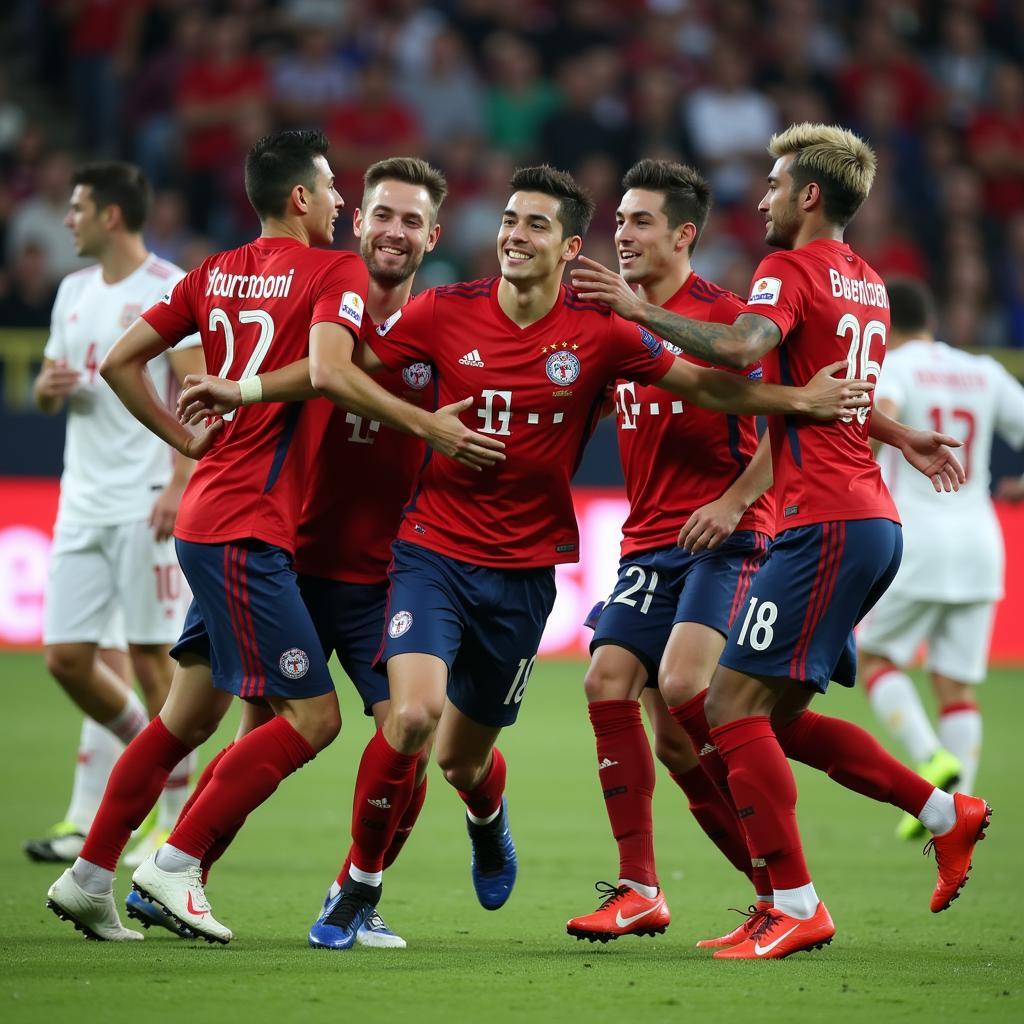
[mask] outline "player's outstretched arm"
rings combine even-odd
[[[33,395],[36,406],[43,414],[54,415],[61,411],[67,398],[77,387],[81,376],[80,372],[67,366],[65,359],[54,360],[45,358],[42,368],[33,385]]]
[[[472,406],[473,400],[468,398],[433,412],[426,411],[393,395],[372,379],[363,366],[373,370],[382,364],[369,346],[362,346],[359,366],[354,359],[354,342],[351,334],[344,328],[332,323],[318,323],[312,329],[310,335],[310,376],[316,391],[344,408],[420,438],[437,451],[475,470],[479,470],[504,460],[504,443],[469,430],[459,419],[459,414]]]
[[[183,455],[196,460],[208,450],[224,422],[217,420],[194,432],[185,427],[159,398],[146,368],[146,364],[169,347],[162,337],[141,317],[121,336],[100,365],[100,374],[130,412],[149,429]]]
[[[931,431],[912,428],[895,420],[876,408],[872,415],[869,428],[869,436],[899,449],[908,463],[931,480],[936,492],[945,492],[957,491],[966,478],[965,471],[951,449],[961,447],[962,442],[952,436]]]
[[[796,414],[822,420],[834,420],[849,415],[856,409],[870,404],[869,393],[875,385],[866,380],[837,378],[833,374],[848,367],[845,360],[835,362],[824,367],[803,387],[792,387],[752,381],[746,377],[700,366],[677,358],[657,385],[681,395],[697,405],[717,411],[738,414],[759,415]]]
[[[692,553],[715,549],[731,536],[746,510],[772,486],[773,477],[770,440],[767,431],[761,438],[754,455],[744,471],[719,498],[700,507],[692,513],[680,531],[677,542],[678,546]]]
[[[732,325],[694,320],[646,302],[635,293],[621,276],[593,260],[580,256],[580,266],[572,270],[571,279],[581,298],[602,302],[622,317],[642,324],[666,341],[670,342],[690,354],[714,364],[739,369],[752,365],[781,342],[781,332],[772,320],[756,314],[742,313]]]

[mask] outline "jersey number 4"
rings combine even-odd
[[[218,374],[221,378],[241,380],[255,376],[267,355],[275,333],[275,324],[270,314],[262,310],[242,310],[237,314],[239,325],[257,324],[259,328],[259,335],[251,354],[240,375],[233,378],[230,373],[235,356],[235,332],[228,314],[222,308],[216,307],[210,311],[209,328],[211,332],[222,329],[225,337],[225,358]],[[228,421],[234,418],[236,409],[224,414],[223,419]]]

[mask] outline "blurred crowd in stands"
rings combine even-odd
[[[139,162],[154,183],[155,199],[146,237],[152,251],[189,269],[211,251],[247,241],[259,228],[243,192],[242,155],[255,139],[275,127],[320,125],[333,140],[330,157],[349,211],[358,205],[364,166],[386,155],[419,153],[446,171],[450,186],[438,251],[416,281],[419,286],[494,273],[494,239],[512,168],[541,159],[574,172],[599,202],[585,252],[614,266],[612,239],[621,172],[642,155],[680,159],[702,168],[714,185],[716,204],[694,262],[702,275],[745,295],[751,270],[764,251],[762,219],[756,212],[770,161],[764,146],[773,131],[795,121],[839,121],[863,134],[879,153],[880,171],[871,197],[851,226],[847,239],[881,274],[914,274],[930,280],[940,298],[943,337],[959,345],[1024,345],[1024,3],[1006,0],[440,0],[8,0],[4,32],[18,58],[0,65],[0,326],[46,325],[56,284],[79,264],[62,225],[75,161],[112,156]]]

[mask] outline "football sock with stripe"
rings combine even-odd
[[[278,787],[280,783],[314,757],[315,751],[297,730],[283,717],[278,716],[236,741],[220,759],[208,783],[171,834],[167,843],[202,861],[220,835],[238,827],[251,811],[262,804]]]
[[[170,773],[191,749],[168,730],[158,716],[128,745],[112,771],[104,796],[82,850],[81,858],[107,870],[114,870],[133,830],[138,828],[156,803]]]
[[[752,856],[764,859],[775,891],[793,889],[808,885],[811,880],[804,858],[796,818],[797,789],[792,772],[767,716],[751,716],[711,729],[711,736],[729,770],[729,785]]]
[[[914,764],[928,761],[940,747],[940,741],[923,707],[920,696],[912,681],[907,674],[897,668],[887,668],[876,673],[867,680],[866,687],[869,701],[878,718],[895,738],[903,745]]]
[[[363,752],[357,776],[353,798],[351,862],[364,872],[378,872],[383,870],[385,854],[390,846],[400,820],[409,804],[415,785],[416,770],[419,754],[404,754],[394,749],[385,738],[382,731],[378,729]]]
[[[106,728],[90,718],[85,717],[81,729],[71,798],[64,820],[73,823],[82,833],[87,832],[99,808],[111,772],[125,748],[123,743]]]
[[[619,877],[650,887],[658,886],[653,839],[652,802],[655,780],[654,761],[642,720],[639,700],[606,700],[590,702],[588,710],[596,741],[599,780],[608,816],[619,853]]]
[[[938,726],[939,738],[943,747],[958,758],[961,763],[961,777],[957,789],[965,794],[972,794],[979,764],[982,741],[982,721],[979,709],[973,702],[961,702],[943,707],[940,713]]]

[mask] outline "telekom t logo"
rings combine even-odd
[[[486,389],[481,392],[485,408],[477,410],[477,415],[483,420],[483,424],[479,429],[481,433],[497,435],[510,435],[510,429],[512,393],[510,390],[498,390]]]

